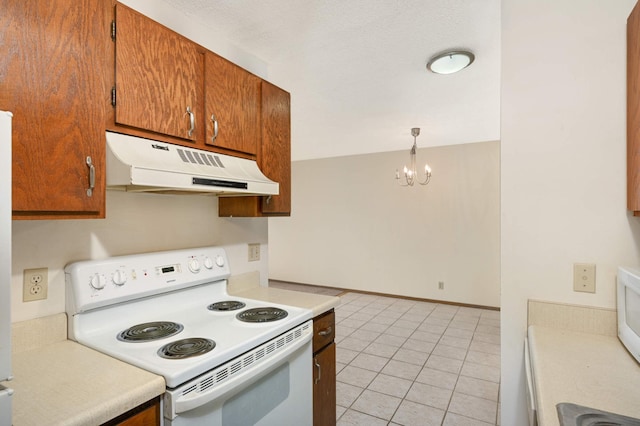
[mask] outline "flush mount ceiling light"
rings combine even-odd
[[[411,133],[414,139],[413,145],[410,151],[410,160],[409,167],[404,166],[403,173],[403,180],[401,177],[400,171],[396,168],[395,178],[400,186],[413,186],[415,182],[419,183],[421,185],[427,185],[430,181],[432,173],[431,174],[431,169],[428,164],[425,164],[424,169],[424,179],[421,180],[418,176],[418,173],[416,169],[416,156],[417,146],[416,139],[420,132],[420,128],[412,128]]]
[[[438,74],[451,74],[459,71],[467,67],[473,62],[475,58],[474,54],[468,51],[458,50],[454,51],[448,51],[437,55],[430,59],[427,65],[427,69]]]

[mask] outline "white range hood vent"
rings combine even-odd
[[[255,161],[215,153],[112,132],[106,132],[107,147],[106,174],[107,188],[138,192],[178,193],[225,195],[277,195],[279,191],[279,184],[267,178],[260,170]]]

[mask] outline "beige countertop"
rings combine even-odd
[[[556,403],[567,402],[637,418],[640,418],[640,365],[626,350],[616,336],[595,334],[535,325],[528,327],[529,348],[532,366],[539,421],[540,426],[548,426],[559,425],[556,407]]]
[[[66,339],[66,314],[59,314],[51,316],[12,324],[12,366],[14,380],[1,384],[13,389],[13,426],[44,425],[78,425],[101,424],[165,392],[165,383],[163,378]],[[311,309],[315,317],[341,304],[338,297],[256,286],[239,286],[228,291],[237,296]]]
[[[2,384],[13,389],[13,426],[38,425],[78,425],[101,424],[165,392],[165,383],[162,377],[137,368],[66,339],[66,314],[58,315],[12,324],[12,368],[14,379]]]
[[[314,317],[336,307],[341,303],[339,297],[287,290],[267,287],[261,287],[255,286],[242,289],[237,289],[229,288],[229,293],[236,296],[282,304],[311,309]]]

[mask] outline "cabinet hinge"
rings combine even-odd
[[[116,105],[116,88],[114,85],[111,90],[111,103],[114,108]]]
[[[111,24],[111,37],[114,42],[116,39],[116,23],[114,19]]]

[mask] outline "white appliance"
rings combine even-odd
[[[528,338],[525,338],[524,354],[525,364],[525,372],[526,384],[525,393],[527,402],[528,422],[528,426],[538,426],[537,409],[537,404],[535,392],[534,376],[531,361],[531,357],[529,349]]]
[[[312,425],[312,312],[306,309],[229,296],[226,287],[230,270],[225,250],[217,246],[116,257],[71,263],[65,268],[69,338],[104,353],[164,377],[167,387],[163,400],[164,423],[168,425]]]
[[[620,267],[618,270],[617,281],[617,314],[618,336],[620,340],[634,358],[640,363],[640,270],[633,268]]]
[[[215,153],[112,132],[106,132],[107,147],[106,172],[107,188],[136,192],[190,193],[224,195],[277,195],[279,191],[279,184],[267,178],[260,170],[255,161]]]
[[[11,255],[11,209],[12,201],[11,184],[12,180],[11,127],[12,114],[10,112],[0,111],[0,383],[11,379],[11,338],[10,329],[11,325],[10,310]],[[12,422],[11,402],[13,391],[7,387],[8,383],[0,384],[0,426],[9,426]]]

